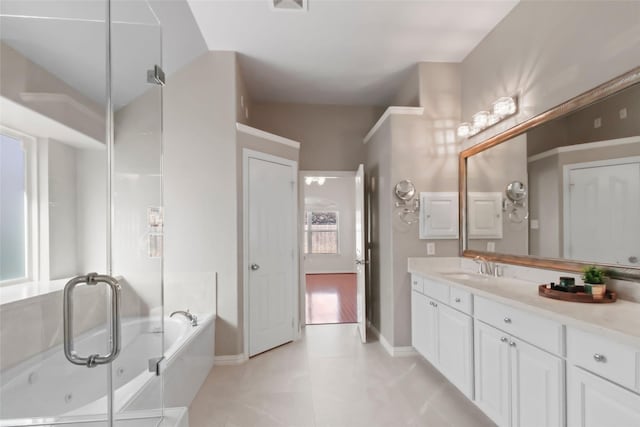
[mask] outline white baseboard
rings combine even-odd
[[[388,354],[393,357],[404,357],[418,355],[415,349],[411,346],[402,346],[396,347],[392,346],[378,330],[372,325],[370,321],[367,321],[368,329],[374,337],[378,338],[379,342]]]
[[[247,361],[248,357],[244,354],[235,354],[237,355],[232,355],[214,356],[214,365],[238,365],[243,363]]]

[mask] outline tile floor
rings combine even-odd
[[[359,341],[356,326],[351,324],[306,326],[303,339],[265,353],[237,366],[215,366],[190,407],[190,427],[230,427],[311,426],[315,427],[438,426],[493,426],[492,422],[429,364],[418,356],[391,358],[377,341],[363,345]]]

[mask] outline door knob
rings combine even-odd
[[[255,264],[251,264],[250,268],[252,271],[256,271],[260,269],[260,266],[258,264],[254,263]]]

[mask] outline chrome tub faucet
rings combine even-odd
[[[196,315],[189,312],[189,310],[185,311],[179,310],[171,313],[169,317],[173,317],[174,315],[179,314],[185,316],[190,322],[193,327],[197,326],[198,324],[198,320]]]

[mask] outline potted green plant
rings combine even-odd
[[[588,266],[583,269],[583,274],[582,278],[585,284],[585,292],[592,294],[594,299],[603,299],[606,292],[606,287],[605,280],[607,275],[605,270],[596,266]]]

